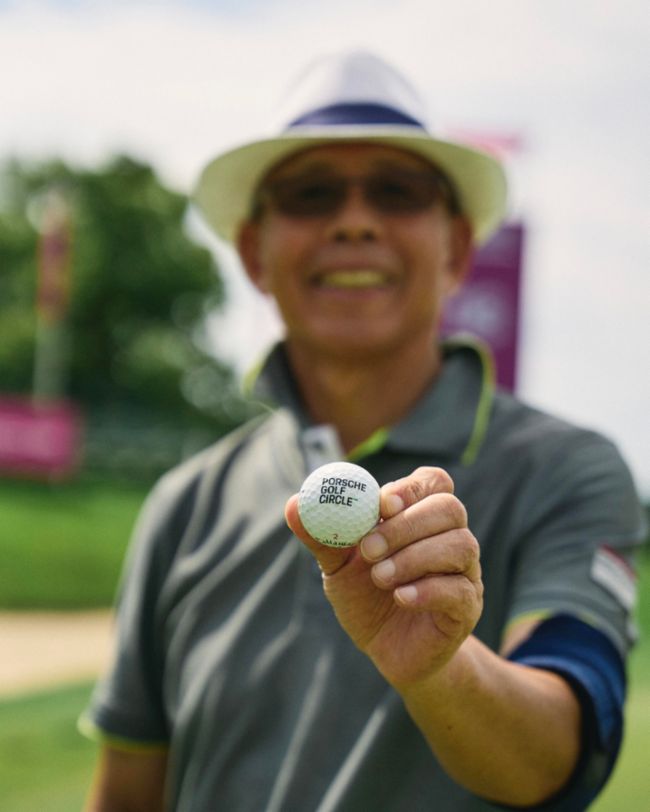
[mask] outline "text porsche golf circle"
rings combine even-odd
[[[379,484],[366,470],[355,464],[344,462],[333,462],[320,467],[307,477],[300,490],[298,508],[302,522],[309,534],[323,544],[335,547],[347,547],[355,544],[379,521]]]

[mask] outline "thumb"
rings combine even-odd
[[[293,533],[314,556],[324,574],[329,575],[334,573],[350,559],[354,554],[356,546],[341,548],[329,547],[319,542],[309,535],[301,520],[298,509],[298,494],[294,494],[287,502],[285,508],[285,521]]]

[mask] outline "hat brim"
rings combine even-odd
[[[219,156],[206,166],[200,177],[193,195],[193,200],[209,225],[226,241],[235,242],[241,225],[249,215],[253,195],[259,183],[271,168],[290,156],[307,148],[345,141],[360,141],[388,145],[412,152],[428,160],[445,172],[456,186],[463,211],[471,222],[475,242],[480,245],[492,234],[503,220],[506,210],[507,185],[502,165],[488,154],[455,143],[433,138],[424,131],[401,127],[329,127],[325,135],[322,127],[308,128],[278,137],[259,140],[231,150]]]

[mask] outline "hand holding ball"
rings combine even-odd
[[[304,527],[312,537],[321,543],[333,547],[348,547],[354,545],[379,522],[380,487],[376,480],[362,467],[348,462],[333,462],[320,467],[307,477],[300,490],[298,505],[299,514]]]

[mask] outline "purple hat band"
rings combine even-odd
[[[420,129],[426,130],[421,122],[391,107],[370,103],[341,103],[315,109],[301,116],[290,123],[288,129],[300,126],[347,125],[403,125],[414,126]]]

